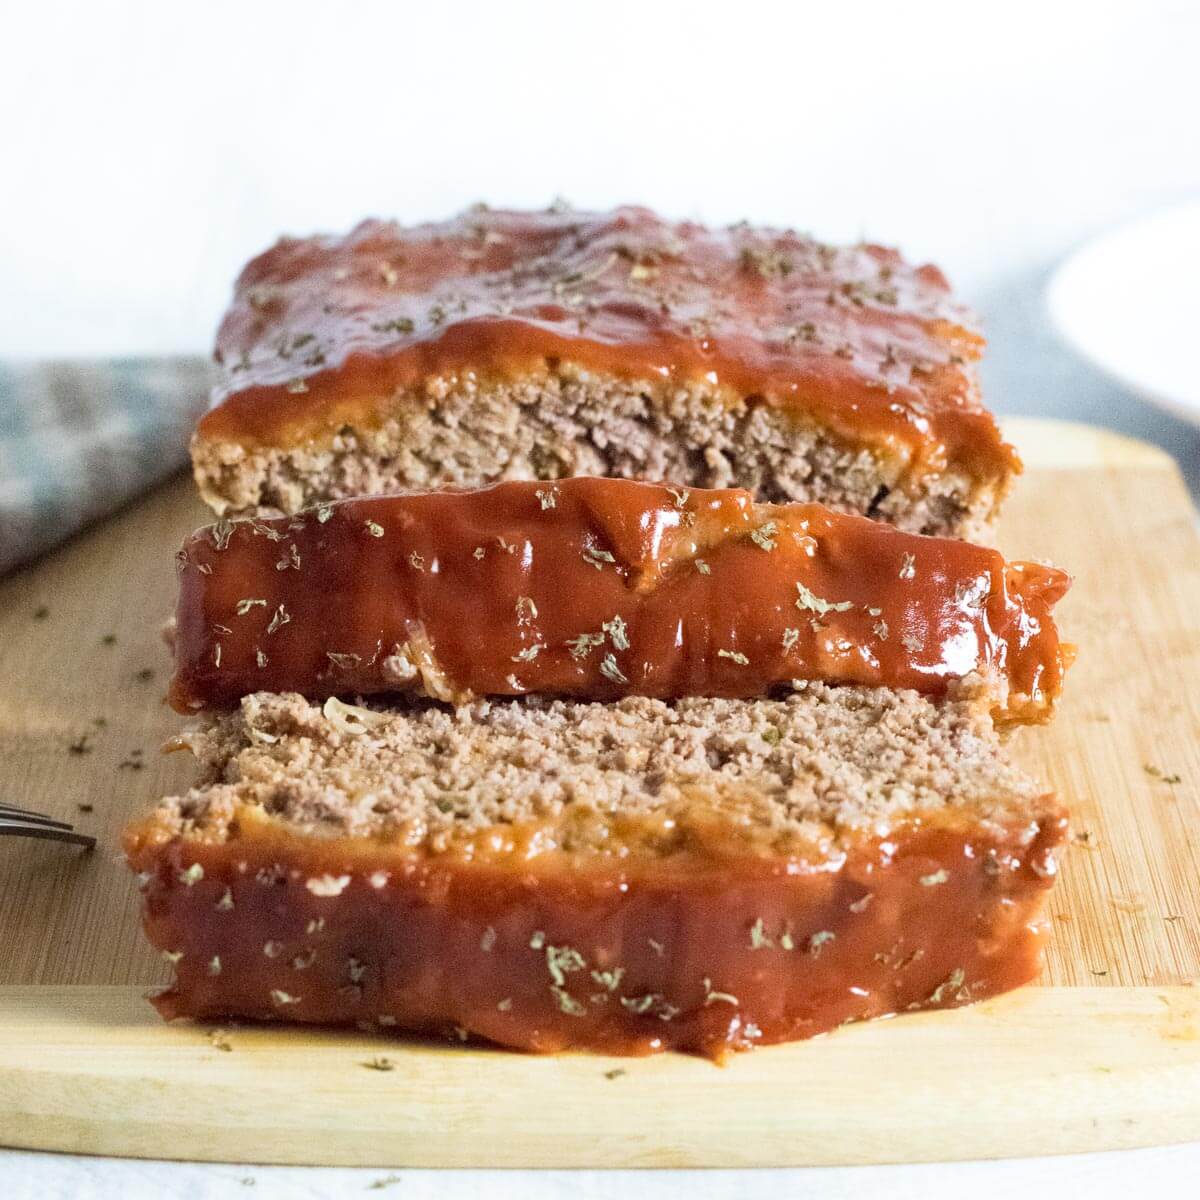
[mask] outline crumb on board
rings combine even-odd
[[[1146,774],[1153,778],[1158,779],[1169,785],[1177,784],[1181,782],[1181,776],[1176,772],[1168,772],[1154,764],[1147,763],[1142,766]]]

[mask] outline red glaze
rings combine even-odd
[[[217,1020],[234,1017],[361,1025],[483,1038],[518,1050],[553,1051],[574,1047],[620,1054],[644,1054],[673,1047],[719,1058],[730,1050],[811,1036],[850,1021],[920,1008],[953,1006],[1008,990],[1036,976],[1046,929],[1040,913],[1066,823],[1050,799],[1020,828],[985,824],[967,830],[917,819],[882,840],[863,840],[831,858],[677,856],[649,861],[553,852],[518,865],[406,853],[381,842],[306,838],[261,815],[237,813],[237,839],[223,844],[179,839],[146,822],[125,835],[129,862],[142,876],[147,937],[175,960],[175,982],[155,1003],[164,1016]]]
[[[1020,465],[979,400],[972,368],[984,342],[935,266],[910,267],[892,250],[869,244],[835,249],[798,234],[738,226],[714,232],[692,222],[672,223],[632,206],[609,213],[471,211],[447,222],[410,227],[368,220],[344,237],[285,238],[245,267],[218,335],[216,356],[225,369],[213,409],[199,424],[200,437],[258,446],[289,446],[329,439],[340,426],[377,424],[396,392],[440,375],[523,376],[563,363],[646,382],[649,389],[696,380],[810,417],[852,445],[866,445],[900,463],[910,482],[953,465],[976,479],[1001,479]]]
[[[972,671],[994,671],[1008,682],[995,714],[1003,720],[1045,720],[1061,687],[1065,657],[1050,611],[1070,583],[1056,568],[1004,561],[998,552],[955,540],[923,537],[814,505],[756,505],[746,490],[684,490],[630,481],[581,477],[552,483],[509,482],[478,490],[350,499],[286,518],[221,523],[192,535],[182,551],[172,703],[181,711],[231,704],[254,690],[297,691],[313,697],[422,688],[421,676],[396,674],[394,656],[431,654],[438,669],[424,676],[425,689],[442,700],[539,692],[606,699],[624,695],[753,697],[796,679],[909,688],[935,695]]]

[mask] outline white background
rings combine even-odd
[[[310,3],[0,3],[0,357],[206,352],[236,269],[281,233],[344,229],[368,213],[414,220],[447,215],[480,198],[498,205],[544,205],[557,195],[593,208],[636,199],[672,215],[788,224],[833,239],[869,236],[939,262],[984,316],[992,344],[984,385],[995,408],[1096,419],[1156,439],[1197,469],[1200,439],[1082,367],[1046,330],[1040,292],[1050,268],[1089,234],[1121,219],[1200,194],[1200,5],[1187,0],[946,2],[935,0],[641,3]],[[1155,1151],[1053,1163],[680,1179],[688,1196],[939,1194],[1040,1195],[1039,1178],[1065,1194],[1085,1185],[1090,1196],[1195,1190],[1200,1152]],[[256,1192],[242,1190],[240,1169],[91,1171],[83,1164],[0,1152],[0,1195],[142,1195],[317,1195],[359,1191],[382,1173],[322,1175],[259,1172]],[[395,1195],[536,1194],[511,1174],[504,1183],[410,1176]],[[536,1195],[602,1195],[603,1181],[542,1177]],[[619,1181],[622,1193],[668,1195],[670,1177]]]
[[[1012,277],[1047,265],[1088,234],[1116,220],[1200,191],[1200,6],[1192,2],[899,0],[790,3],[617,0],[589,2],[261,3],[30,3],[7,5],[0,46],[0,173],[0,355],[205,351],[238,266],[284,231],[343,230],[368,213],[414,220],[447,215],[480,198],[499,205],[543,205],[559,194],[584,207],[638,199],[672,215],[785,224],[837,240],[866,234],[942,264],[965,293],[980,303]]]

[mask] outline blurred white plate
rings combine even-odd
[[[1080,355],[1122,384],[1148,400],[1200,425],[1200,201],[1159,213],[1103,234],[1073,254],[1053,275],[1046,295],[1051,318],[1061,335]]]

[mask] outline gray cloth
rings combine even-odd
[[[187,460],[188,439],[197,418],[206,409],[209,385],[208,364],[200,358],[138,359],[0,365],[0,574],[49,550],[89,524],[104,517],[179,469]]]

